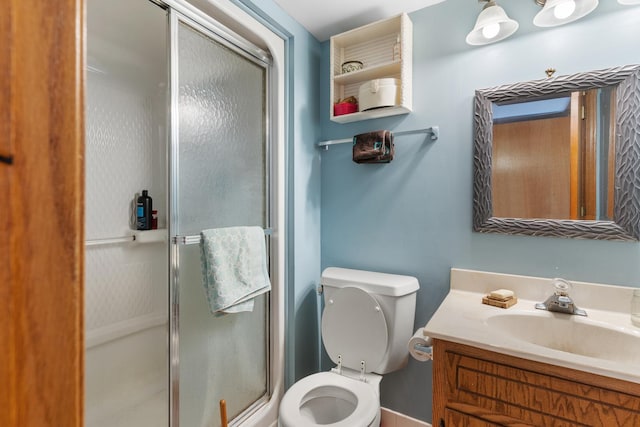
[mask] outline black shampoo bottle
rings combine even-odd
[[[137,198],[136,209],[136,224],[138,230],[151,230],[152,205],[152,198],[148,194],[148,190],[143,190],[142,195]]]

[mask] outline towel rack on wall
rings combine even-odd
[[[420,129],[404,131],[393,132],[394,137],[397,136],[417,134],[428,134],[431,141],[436,141],[439,137],[439,126],[431,126],[431,127]],[[317,145],[320,147],[324,147],[325,150],[328,150],[330,145],[349,143],[353,142],[353,138],[344,138],[346,139],[330,140],[320,141]]]
[[[118,237],[110,237],[106,238],[85,240],[85,247],[90,247],[110,245],[125,243],[160,243],[166,241],[167,231],[166,229],[153,229],[155,230],[137,231],[132,231],[129,235]]]
[[[172,243],[180,245],[188,245],[199,244],[201,240],[201,234],[194,234],[196,235],[176,236],[172,237]],[[264,231],[265,235],[272,235],[273,232],[271,228],[265,228]]]

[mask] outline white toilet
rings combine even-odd
[[[379,385],[383,374],[397,370],[405,366],[408,358],[407,344],[413,333],[416,293],[419,287],[417,279],[413,277],[331,267],[323,271],[322,280],[325,307],[322,318],[322,338],[327,353],[337,366],[330,371],[313,374],[298,381],[285,394],[279,407],[279,426],[284,427],[378,427],[380,423]]]

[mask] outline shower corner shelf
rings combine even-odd
[[[134,232],[134,242],[139,244],[152,243],[164,243],[168,241],[167,234],[167,229],[156,229],[152,230],[138,230]]]
[[[85,247],[90,247],[110,245],[129,243],[141,244],[156,243],[163,243],[167,242],[167,229],[157,229],[153,230],[131,230],[129,235],[118,237],[95,239],[85,240]]]

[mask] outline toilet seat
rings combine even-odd
[[[317,426],[332,427],[368,427],[376,417],[380,407],[378,394],[373,386],[364,382],[349,378],[333,372],[322,372],[310,375],[295,383],[285,394],[280,405],[279,416],[281,425],[287,427],[313,427]],[[337,398],[350,401],[355,407],[352,413],[335,423],[326,423],[318,424],[302,413],[301,409],[305,404],[313,399],[323,397]]]

